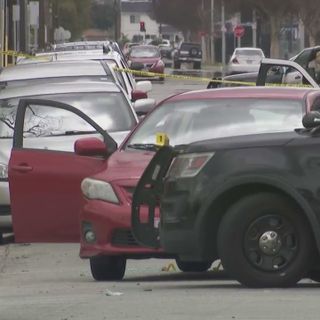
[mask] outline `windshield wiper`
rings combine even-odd
[[[139,143],[141,144],[136,143],[138,144],[131,144],[127,146],[127,148],[134,149],[143,150],[154,151],[158,151],[159,148],[160,147],[155,144],[145,144]]]
[[[71,130],[69,131],[65,131],[65,135],[74,135],[81,134],[85,134],[98,133],[94,130],[87,131],[75,130]]]

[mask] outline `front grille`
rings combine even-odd
[[[131,246],[138,247],[139,245],[135,239],[130,229],[118,229],[113,233],[112,240],[112,244],[116,246]]]

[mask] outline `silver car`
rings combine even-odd
[[[139,121],[128,97],[119,86],[113,83],[89,82],[66,83],[40,84],[35,86],[17,87],[6,88],[0,91],[0,234],[11,227],[10,206],[10,198],[8,182],[8,163],[12,146],[15,123],[16,110],[20,99],[26,98],[52,100],[68,104],[83,112],[102,128],[106,130],[119,145],[129,132]],[[77,115],[58,109],[42,108],[45,112],[36,111],[40,107],[36,105],[30,109],[29,121],[25,125],[26,144],[31,148],[55,150],[65,152],[73,152],[74,143],[79,137],[92,136],[97,132],[91,133],[92,127]]]

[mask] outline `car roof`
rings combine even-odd
[[[153,48],[158,49],[158,47],[153,45],[148,45],[142,44],[144,45],[137,45],[132,47],[132,49],[135,48],[133,49],[138,48]]]
[[[292,88],[258,87],[235,87],[231,88],[209,89],[203,90],[191,91],[179,94],[172,97],[166,101],[178,101],[206,99],[228,99],[226,98],[235,99],[255,99],[259,98],[264,99],[295,99],[299,100],[304,98],[307,93],[312,92],[319,91],[314,88]]]
[[[105,92],[119,92],[121,91],[115,83],[111,82],[99,82],[89,81],[87,82],[75,82],[77,83],[69,82],[63,82],[46,84],[46,83],[41,84],[37,85],[33,85],[20,87],[8,87],[0,91],[0,99],[7,99],[11,98],[32,96],[39,95],[63,94],[66,93],[82,93]]]
[[[44,78],[59,77],[92,76],[107,76],[106,71],[100,62],[98,61],[87,60],[80,63],[77,61],[67,61],[49,62],[45,62],[37,64],[25,64],[17,65],[5,68],[1,71],[0,76],[0,82],[5,82],[31,79]]]

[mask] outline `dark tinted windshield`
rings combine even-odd
[[[171,145],[187,144],[198,141],[214,138],[243,135],[273,132],[282,132],[291,131],[296,128],[301,127],[301,121],[303,114],[303,101],[295,100],[253,99],[218,99],[216,100],[186,101],[167,103],[156,109],[145,121],[131,138],[128,144],[150,144],[155,143],[155,137],[158,132],[165,132],[169,137]]]
[[[180,49],[183,50],[189,51],[192,48],[196,48],[200,50],[201,48],[200,44],[194,43],[182,43]]]
[[[120,93],[68,93],[66,94],[38,96],[34,96],[31,98],[35,98],[59,101],[73,106],[82,111],[100,126],[109,132],[122,131],[129,131],[135,126],[136,121],[131,108],[124,96]],[[9,138],[13,137],[13,132],[17,107],[20,98],[13,98],[15,99],[0,100],[0,138]],[[70,124],[70,128],[68,128],[68,120],[63,118],[64,128],[60,128],[62,131],[75,130],[75,126]],[[49,131],[42,134],[45,136],[52,135]],[[56,114],[57,119],[61,110],[57,109]],[[76,130],[84,130],[81,126]]]

